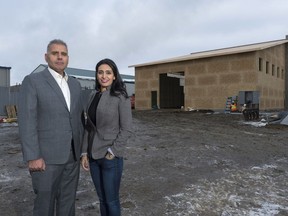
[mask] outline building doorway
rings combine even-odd
[[[151,91],[151,105],[152,109],[158,109],[157,100],[157,91]]]
[[[159,94],[160,104],[160,108],[173,108],[180,109],[183,105],[184,107],[184,72],[177,72],[179,73],[174,73],[160,74],[159,77],[159,90],[160,90]]]

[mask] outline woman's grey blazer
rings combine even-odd
[[[82,149],[82,153],[87,153],[95,159],[99,159],[104,157],[110,147],[116,157],[124,157],[125,146],[128,140],[132,133],[132,120],[131,103],[129,98],[125,98],[123,95],[117,96],[110,96],[110,89],[103,92],[97,107],[96,116],[96,125],[93,124],[88,114],[87,116],[86,127],[84,134],[83,144]],[[87,114],[89,107],[95,96],[96,91],[92,93],[86,111]]]
[[[83,127],[81,121],[81,113],[83,110],[83,106],[81,100],[81,87],[78,81],[74,77],[69,77],[67,82],[70,90],[71,103],[69,112],[64,96],[60,88],[47,68],[43,72],[33,73],[25,77],[21,86],[18,105],[18,118],[20,135],[24,160],[26,161],[43,158],[47,164],[63,164],[67,162],[69,158],[71,147],[71,141],[74,140],[74,148],[77,160],[80,159],[82,139],[83,137]]]

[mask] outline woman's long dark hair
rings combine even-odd
[[[98,69],[102,64],[106,64],[110,66],[112,70],[115,77],[115,78],[112,83],[110,90],[110,94],[113,96],[118,96],[122,94],[122,95],[127,98],[130,96],[128,96],[125,84],[122,79],[117,66],[113,60],[106,58],[107,59],[103,59],[97,63],[96,68],[95,84],[96,82],[95,89],[98,91],[100,91],[100,87],[101,87],[97,79],[97,75]]]

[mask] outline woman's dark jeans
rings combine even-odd
[[[121,216],[121,211],[119,195],[120,186],[121,178],[123,170],[123,158],[115,157],[111,160],[104,158],[95,160],[90,158],[89,160],[91,177],[95,186],[96,190],[100,203],[100,208],[101,216]]]

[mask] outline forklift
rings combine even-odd
[[[250,121],[259,119],[259,92],[257,91],[241,91],[240,90],[238,100],[239,98],[239,104],[242,106],[241,111],[245,120],[246,121]]]

